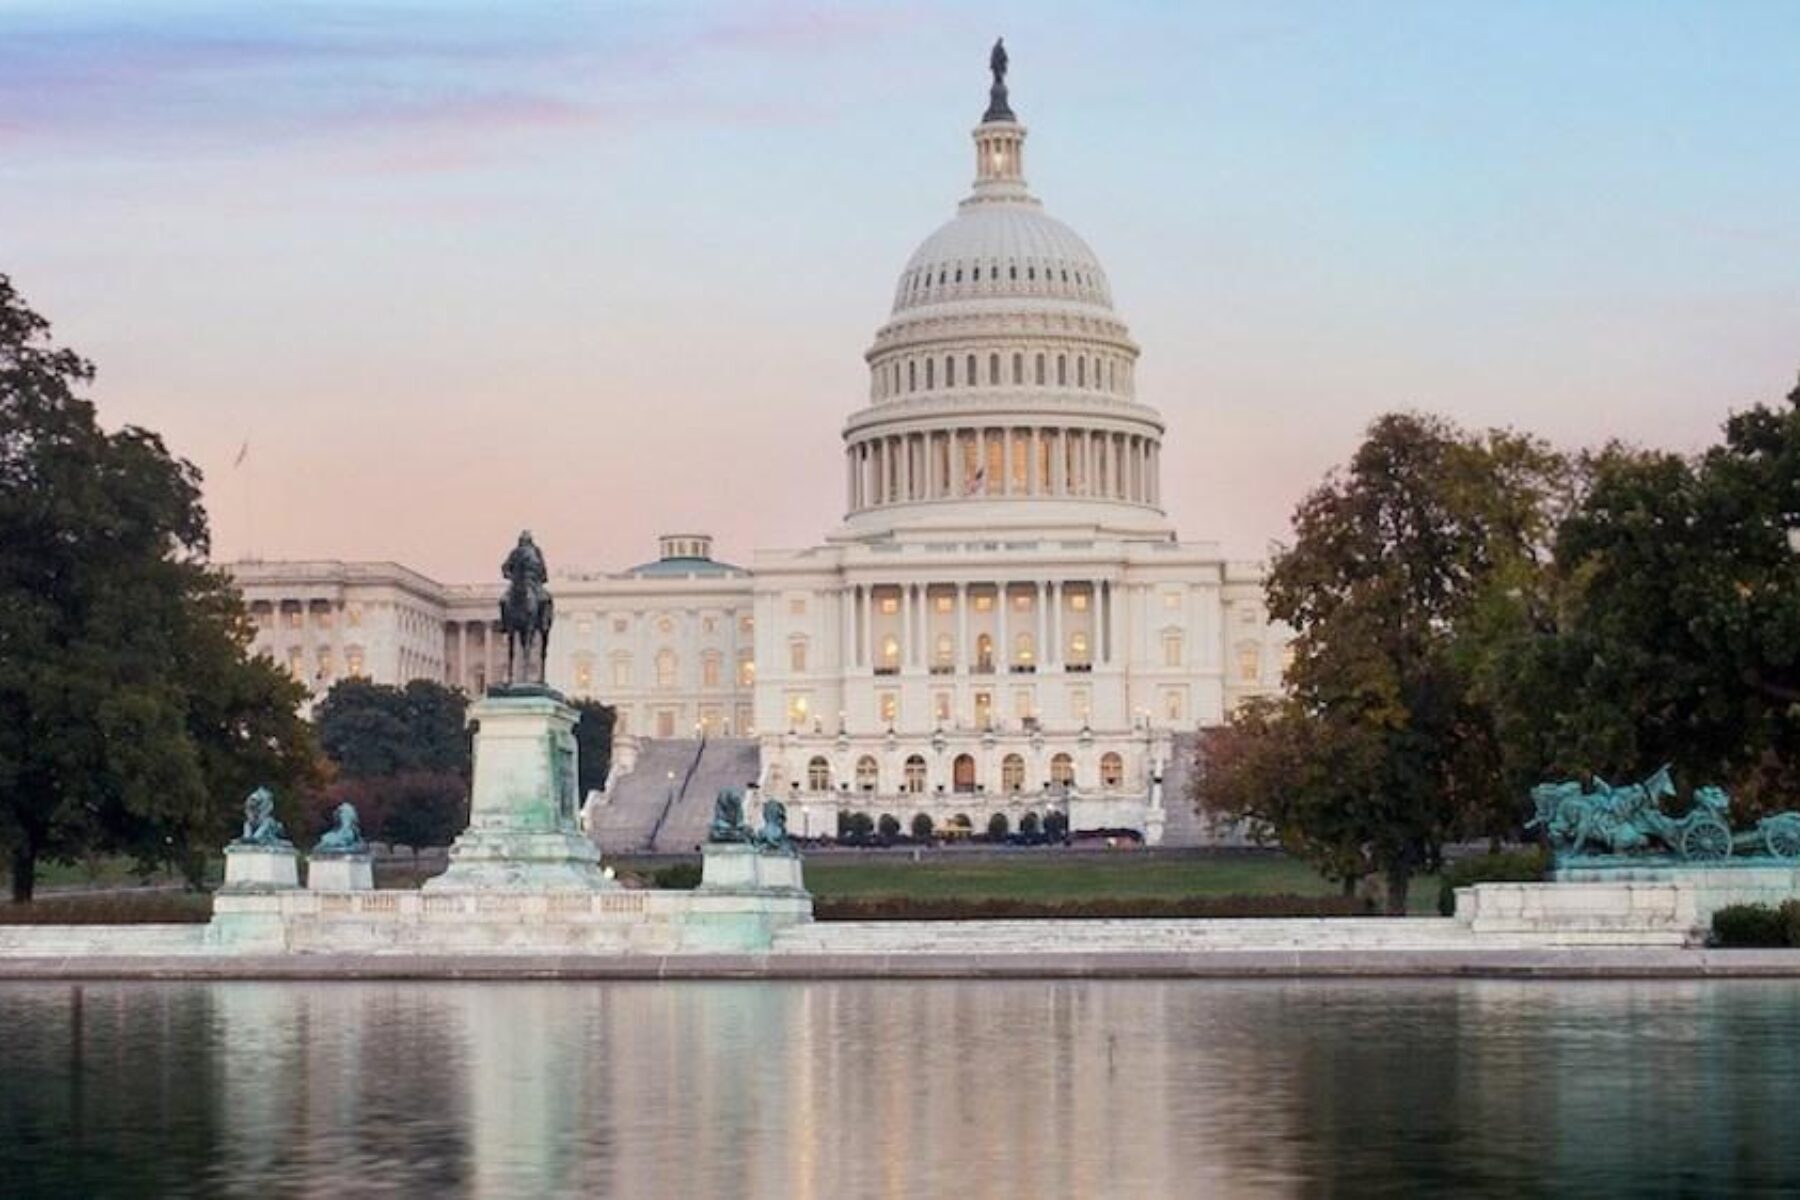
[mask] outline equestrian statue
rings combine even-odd
[[[512,686],[544,684],[548,641],[553,621],[553,600],[546,586],[548,575],[543,554],[525,530],[502,566],[502,574],[508,581],[508,587],[500,602],[500,627],[507,637],[507,683]],[[534,640],[538,649],[534,658],[533,651]],[[515,656],[523,660],[515,666]]]

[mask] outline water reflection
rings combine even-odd
[[[1800,1186],[1800,983],[1565,984],[1485,982],[1330,985],[1174,982],[826,984],[421,984],[11,985],[0,992],[0,1175],[6,1195],[148,1195],[424,1194],[498,1196],[1058,1197],[1283,1194],[1501,1195],[1790,1191]]]

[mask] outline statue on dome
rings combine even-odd
[[[1016,119],[1010,108],[1005,80],[1009,61],[1003,38],[997,38],[990,54],[990,70],[993,76],[993,82],[990,91],[990,103],[982,122],[1003,121],[1012,121]]]
[[[546,586],[547,570],[543,555],[528,531],[522,531],[517,544],[503,563],[502,572],[509,585],[500,602],[500,625],[508,640],[508,684],[513,685],[544,685],[548,638],[553,620],[553,600]],[[524,659],[522,665],[515,667],[515,653]],[[538,644],[534,665],[532,649],[534,639]]]

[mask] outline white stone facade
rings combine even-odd
[[[1162,416],[1135,394],[1136,345],[1116,312],[1097,256],[1029,193],[1023,175],[1024,126],[1005,118],[976,127],[977,181],[955,216],[923,243],[901,274],[891,315],[868,351],[869,402],[846,420],[844,518],[817,547],[756,553],[748,570],[715,561],[704,534],[665,536],[658,560],[615,574],[558,577],[548,682],[570,694],[617,704],[624,736],[687,737],[701,731],[760,739],[765,788],[787,800],[796,834],[828,833],[840,808],[984,828],[989,815],[1062,810],[1089,826],[1156,827],[1151,794],[1172,733],[1218,723],[1242,699],[1278,688],[1288,635],[1265,616],[1260,567],[1226,562],[1214,544],[1179,542],[1162,509]],[[504,675],[505,647],[493,632],[500,586],[444,587],[392,563],[241,563],[231,567],[258,620],[258,646],[320,689],[347,672],[390,683],[432,677],[477,693]]]

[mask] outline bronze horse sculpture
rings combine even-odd
[[[553,600],[546,587],[547,571],[542,554],[526,530],[502,566],[502,573],[508,580],[508,587],[500,602],[500,627],[507,637],[507,679],[509,684],[544,684],[548,641],[553,622]],[[522,655],[526,678],[520,679],[515,657]],[[535,659],[532,652],[534,640],[538,649]]]

